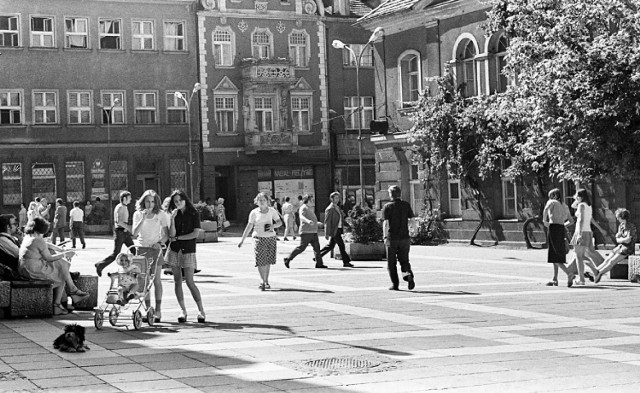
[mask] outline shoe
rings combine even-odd
[[[283,241],[288,241],[289,239],[285,237],[284,236]]]
[[[262,282],[259,286],[259,288],[261,291],[265,291],[265,284],[263,283]]]
[[[574,283],[575,275],[571,274],[573,275],[568,276],[567,286],[570,287],[572,287]]]
[[[415,287],[415,282],[413,276],[410,276],[408,279],[408,288],[409,290],[413,290]]]
[[[74,249],[77,247],[74,245],[73,244],[71,248]]]
[[[206,318],[204,313],[203,312],[199,312],[201,313],[198,313],[197,320],[198,323],[205,323]]]
[[[202,271],[199,269],[195,269],[194,272],[194,274],[196,274]]]
[[[590,282],[594,282],[595,280],[594,276],[589,272],[585,272],[584,275],[584,277],[588,279]]]
[[[67,309],[67,311],[71,312],[71,311],[75,310],[75,306],[74,308],[73,304],[67,303],[67,304],[63,306],[63,307]]]
[[[574,284],[576,286],[584,286],[587,284],[583,281],[575,281]]]
[[[269,283],[265,283],[265,289],[271,289],[270,284]]]
[[[347,267],[352,268],[355,266],[349,262],[345,262],[344,264],[343,262],[343,267]]]
[[[316,263],[315,268],[329,268],[325,265],[321,264],[317,264]]]
[[[74,281],[78,280],[78,279],[80,276],[80,272],[69,272],[71,279]]]
[[[553,280],[546,283],[546,286],[558,286],[558,282],[557,280]]]
[[[596,283],[596,284],[600,282],[602,277],[602,275],[599,271],[594,278],[594,283]]]
[[[290,260],[289,258],[284,258],[284,264],[286,268],[289,268]]]
[[[69,294],[75,304],[89,297],[90,296],[89,293],[84,292],[78,289],[77,290]]]
[[[390,289],[388,290],[399,291],[399,287],[395,285],[394,285],[388,288]]]
[[[165,269],[163,273],[165,275],[173,275],[173,272],[171,270],[167,269]]]
[[[85,249],[86,248],[86,244],[83,244],[82,247],[82,249]],[[75,248],[75,247],[74,246],[74,248]]]
[[[178,317],[178,323],[185,323],[187,320],[187,314],[183,309]]]
[[[61,304],[54,304],[53,314],[56,315],[65,315],[69,313]]]
[[[136,295],[134,293],[130,293],[127,297],[127,301],[128,301],[132,300],[136,298]]]
[[[100,278],[102,276],[102,272],[104,268],[104,267],[101,263],[97,263],[93,266],[95,266],[97,274]]]

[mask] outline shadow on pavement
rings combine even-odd
[[[453,292],[445,291],[417,291],[415,290],[411,291],[407,290],[407,292],[410,292],[424,294],[445,295],[480,295],[480,293],[463,291],[451,291]]]
[[[269,290],[272,292],[292,292],[313,293],[334,293],[334,291],[326,290],[312,290],[308,289],[288,288],[280,288],[282,289]]]

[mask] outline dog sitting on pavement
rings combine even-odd
[[[90,348],[84,344],[85,340],[85,327],[75,324],[65,325],[64,333],[55,339],[53,343],[54,348],[64,352],[84,352]]]

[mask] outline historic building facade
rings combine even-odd
[[[197,79],[197,37],[195,20],[196,2],[187,0],[78,1],[68,0],[32,0],[28,1],[2,2],[0,9],[0,131],[4,137],[0,146],[2,211],[12,211],[37,196],[46,197],[51,201],[58,197],[68,202],[100,199],[117,201],[119,192],[125,188],[137,196],[150,187],[165,195],[175,188],[187,189],[198,182],[197,147],[199,126],[197,112],[187,110],[188,101]],[[193,142],[190,171],[189,140]]]

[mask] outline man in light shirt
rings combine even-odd
[[[129,212],[127,206],[131,201],[132,197],[130,191],[122,191],[120,194],[120,203],[114,208],[114,251],[103,260],[95,264],[96,269],[98,276],[101,276],[103,269],[112,263],[121,251],[123,243],[128,248],[134,245],[132,238],[132,227],[129,223]],[[130,251],[134,254],[134,249]]]
[[[331,202],[325,210],[325,217],[324,221],[325,227],[325,238],[329,240],[329,243],[323,248],[321,250],[320,254],[323,256],[332,251],[336,245],[338,245],[343,263],[343,267],[354,267],[351,263],[349,255],[346,251],[342,236],[345,224],[344,213],[340,205],[341,196],[339,192],[333,192],[330,196]]]
[[[69,226],[70,230],[70,235],[72,242],[72,248],[76,248],[76,237],[80,237],[81,244],[83,249],[86,248],[86,245],[84,237],[84,211],[79,207],[80,205],[79,201],[73,201],[73,208],[70,212]]]

